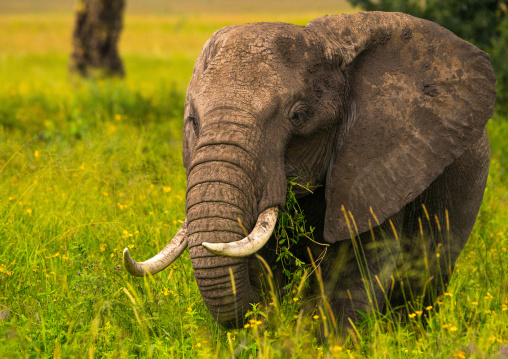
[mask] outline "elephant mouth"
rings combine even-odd
[[[255,253],[264,246],[269,239],[275,227],[278,213],[278,207],[271,207],[262,212],[258,217],[256,224],[251,233],[241,240],[227,243],[215,243],[203,242],[202,246],[215,255],[235,258],[246,257]],[[188,246],[187,229],[187,221],[185,221],[175,236],[166,247],[153,257],[143,262],[137,262],[130,256],[129,249],[125,248],[123,252],[123,265],[131,275],[143,277],[141,276],[153,275],[163,270],[176,260],[179,256]]]

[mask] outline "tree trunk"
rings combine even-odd
[[[75,72],[84,77],[101,77],[116,76],[123,77],[125,73],[122,62],[118,53],[117,45],[122,27],[122,18],[125,5],[125,0],[78,0],[78,4],[75,27],[73,35],[73,52],[71,56],[69,68],[71,72]]]

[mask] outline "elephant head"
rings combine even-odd
[[[351,238],[341,208],[353,213],[359,234],[369,230],[369,218],[374,211],[380,224],[417,197],[456,159],[481,138],[486,123],[493,113],[495,78],[487,55],[436,24],[399,13],[359,13],[349,15],[320,17],[303,26],[281,23],[258,23],[226,27],[216,32],[206,43],[195,65],[185,104],[183,162],[187,171],[186,221],[177,235],[163,251],[147,262],[135,263],[125,249],[124,261],[130,272],[136,275],[153,274],[165,267],[188,246],[196,279],[203,298],[212,315],[225,325],[233,325],[259,296],[251,273],[252,255],[263,246],[271,246],[270,236],[276,221],[277,209],[285,206],[287,177],[297,177],[303,183],[324,187],[322,238],[331,244]],[[238,219],[251,234],[246,237]]]

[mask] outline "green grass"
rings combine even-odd
[[[121,268],[121,250],[127,245],[136,259],[148,258],[165,245],[184,219],[185,173],[181,159],[183,98],[194,61],[204,41],[218,27],[256,17],[241,14],[236,16],[188,17],[185,21],[175,16],[137,16],[128,18],[121,46],[128,76],[125,81],[102,81],[96,84],[70,80],[66,71],[72,17],[66,15],[30,16],[0,16],[0,163],[0,323],[0,353],[2,357],[79,357],[227,357],[233,354],[239,357],[383,357],[390,358],[463,357],[502,357],[508,350],[508,120],[496,116],[488,125],[493,155],[487,190],[475,230],[459,260],[448,292],[425,319],[416,312],[406,321],[372,314],[356,326],[357,331],[345,341],[337,339],[320,345],[314,334],[324,315],[309,318],[299,317],[299,307],[305,299],[297,288],[278,303],[256,309],[247,328],[227,331],[216,324],[207,312],[196,286],[187,250],[169,269],[151,279],[134,279]],[[303,23],[313,17],[295,16],[292,20]]]

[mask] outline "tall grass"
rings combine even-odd
[[[508,355],[508,172],[508,120],[496,116],[488,125],[493,154],[487,189],[478,220],[470,239],[458,262],[449,289],[425,317],[417,307],[407,319],[372,312],[354,326],[347,340],[332,335],[334,328],[325,305],[313,315],[304,315],[301,309],[305,304],[304,283],[296,281],[284,297],[277,299],[267,283],[268,303],[253,307],[245,327],[237,330],[227,330],[217,325],[206,310],[198,291],[187,251],[167,270],[151,278],[132,278],[121,267],[121,250],[128,245],[135,259],[147,258],[163,247],[184,220],[185,176],[181,158],[182,109],[186,85],[202,43],[189,42],[189,46],[173,53],[165,47],[160,51],[153,45],[143,47],[143,34],[149,34],[151,44],[201,37],[205,40],[218,24],[205,18],[193,19],[180,29],[168,23],[168,18],[136,17],[137,25],[125,31],[124,55],[128,76],[125,82],[107,81],[91,83],[69,80],[66,71],[68,47],[66,40],[53,35],[71,31],[67,23],[19,15],[1,18],[0,25],[0,46],[0,254],[0,352],[3,357],[77,357],[303,357],[483,357]],[[328,341],[318,341],[315,333],[325,326],[330,334]],[[50,44],[47,51],[39,44],[47,39]],[[270,268],[266,268],[265,276],[270,279]]]

